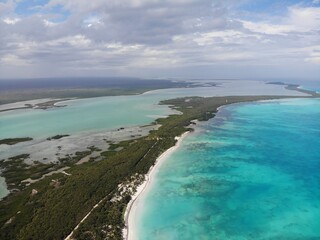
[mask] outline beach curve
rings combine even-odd
[[[132,197],[126,208],[124,216],[125,222],[125,226],[123,230],[123,239],[128,240],[137,240],[136,234],[137,232],[134,225],[137,215],[138,206],[137,205],[141,199],[142,195],[147,193],[147,189],[151,189],[151,185],[157,172],[166,159],[176,150],[179,148],[183,140],[191,131],[187,131],[180,136],[177,136],[176,139],[177,141],[175,145],[168,149],[159,156],[156,161],[154,165],[150,168],[148,172],[145,176],[144,182],[138,187],[136,192]]]

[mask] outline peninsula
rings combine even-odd
[[[66,161],[65,165],[59,166],[65,170],[49,175],[29,185],[22,185],[18,191],[13,191],[0,202],[0,225],[2,226],[0,234],[1,239],[62,239],[68,237],[78,239],[104,238],[113,239],[121,239],[125,225],[124,213],[128,204],[140,185],[145,181],[146,175],[161,154],[175,145],[179,136],[188,131],[192,131],[191,125],[194,120],[205,121],[215,116],[218,108],[223,105],[237,103],[264,100],[269,100],[294,97],[298,96],[229,96],[225,97],[188,97],[162,101],[161,104],[169,105],[183,114],[174,114],[164,118],[157,119],[154,124],[162,125],[158,128],[153,130],[146,136],[112,144],[108,150],[102,152],[100,161],[89,161],[79,165],[74,161]],[[12,172],[5,171],[3,175],[7,178],[11,176]],[[313,95],[304,97],[317,97]],[[70,168],[65,169],[66,165]]]

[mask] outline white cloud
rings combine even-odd
[[[244,27],[248,29],[253,32],[258,33],[274,35],[286,35],[290,32],[294,31],[295,30],[295,26],[289,25],[283,25],[273,24],[261,22],[241,21],[243,23]]]
[[[304,32],[313,31],[319,31],[320,29],[320,8],[318,7],[301,7],[296,6],[289,8],[289,18],[287,21],[289,25],[295,26],[296,31]]]
[[[20,21],[22,19],[18,18],[11,18],[7,17],[3,19],[3,23],[4,22],[7,24],[13,25]]]
[[[17,56],[13,54],[7,54],[5,55],[0,58],[0,62],[5,65],[21,66],[28,65],[28,62],[26,60],[22,59]]]
[[[307,57],[305,59],[306,62],[309,62],[315,64],[320,65],[320,45],[314,45],[309,47],[303,48],[303,51],[306,53]]]
[[[85,27],[93,27],[98,28],[100,26],[104,25],[103,21],[97,16],[90,16],[86,18],[83,21],[83,23]]]
[[[0,15],[3,16],[9,15],[13,13],[15,8],[16,4],[14,0],[9,0],[5,2],[0,2]]]
[[[231,7],[240,2],[235,0],[223,1],[216,1],[213,5],[211,0],[161,0],[128,0],[120,1],[112,0],[108,1],[102,0],[51,0],[45,7],[39,8],[40,13],[26,16],[22,16],[12,13],[2,16],[0,23],[0,53],[1,63],[0,70],[7,66],[21,66],[25,64],[32,69],[47,69],[46,74],[56,74],[58,69],[70,75],[74,74],[76,69],[86,71],[86,75],[95,75],[98,71],[107,75],[119,71],[119,75],[131,75],[131,73],[145,72],[149,69],[156,69],[155,73],[161,73],[167,69],[199,69],[203,67],[222,66],[231,66],[233,70],[238,66],[247,66],[250,70],[257,66],[266,66],[269,72],[276,74],[275,67],[285,69],[290,68],[290,73],[299,68],[291,68],[298,65],[306,69],[319,63],[319,56],[320,8],[300,5],[291,6],[287,9],[287,13],[277,17],[267,14],[258,21],[250,20],[250,16],[244,17]],[[71,14],[62,21],[56,22],[58,13],[45,13],[44,9],[48,11],[55,6],[60,6]],[[6,4],[6,8],[12,7],[15,2],[11,1],[11,5]],[[248,71],[239,71],[239,74],[249,74]],[[0,3],[0,14],[5,5]],[[27,67],[22,70],[26,71]]]
[[[318,52],[314,53],[312,53],[307,59],[306,57],[306,61],[309,62],[320,65],[320,53]]]
[[[249,29],[251,31],[259,33],[275,35],[287,35],[290,33],[307,33],[311,32],[320,31],[320,8],[312,7],[305,7],[293,6],[288,9],[288,14],[281,19],[277,19],[278,23],[273,20],[273,22],[256,22],[250,21],[240,20],[243,24],[245,28]]]
[[[219,44],[240,44],[252,37],[255,38],[260,39],[260,36],[255,34],[249,34],[234,30],[227,30],[225,31],[216,31],[197,34],[194,40],[197,44],[201,46]]]
[[[79,34],[80,35],[69,36],[58,39],[53,40],[45,42],[44,43],[43,45],[58,47],[61,46],[65,46],[65,44],[67,44],[73,47],[78,48],[82,48],[87,47],[92,43],[91,40],[86,37],[86,36]]]
[[[49,27],[53,27],[54,26],[58,24],[56,23],[55,23],[46,19],[43,19],[44,24]]]

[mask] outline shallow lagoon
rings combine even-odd
[[[35,139],[33,149],[37,148],[36,143],[58,134],[72,134],[85,133],[89,135],[95,133],[118,128],[149,124],[157,118],[173,113],[167,106],[158,106],[159,101],[173,98],[189,96],[201,96],[205,97],[210,96],[247,95],[304,95],[295,91],[285,90],[283,86],[267,84],[257,81],[224,81],[213,81],[220,84],[216,87],[202,87],[192,88],[166,89],[151,91],[140,95],[103,97],[73,100],[65,102],[61,102],[60,105],[68,105],[65,107],[45,110],[35,109],[29,109],[0,112],[0,138],[31,137]],[[3,182],[0,186],[0,198],[4,196],[8,193]],[[21,145],[17,144],[9,148],[10,152],[15,154],[17,150],[21,150]],[[0,159],[4,158],[4,151],[8,151],[6,146],[0,146]],[[4,182],[4,178],[0,177],[0,181]],[[2,109],[5,105],[1,105]]]
[[[283,86],[267,84],[255,81],[216,81],[221,84],[217,87],[201,87],[193,88],[165,89],[148,92],[140,95],[103,97],[73,100],[59,103],[62,105],[68,104],[66,107],[50,109],[46,110],[34,109],[19,110],[6,112],[0,112],[0,138],[25,137],[46,138],[58,134],[71,134],[75,133],[115,129],[121,127],[136,126],[138,125],[149,124],[155,119],[172,113],[166,106],[159,106],[158,103],[162,100],[187,96],[212,96],[235,95],[300,95],[300,92],[285,90]]]
[[[138,220],[136,227],[139,233],[136,239],[220,239],[236,240],[259,239],[320,239],[320,233],[320,133],[320,99],[309,100],[284,100],[259,103],[241,104],[224,107],[219,113],[217,117],[202,125],[197,132],[188,136],[183,142],[180,148],[162,163],[151,184],[138,201],[136,213]]]

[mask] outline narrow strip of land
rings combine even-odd
[[[229,104],[262,100],[285,99],[291,96],[229,96],[227,97],[218,97],[204,98],[200,97],[184,98],[163,101],[161,104],[169,105],[182,113],[155,120],[161,127],[153,131],[147,136],[119,143],[120,150],[107,152],[100,161],[87,163],[79,165],[71,165],[68,171],[70,176],[60,173],[55,174],[30,185],[20,192],[13,193],[0,202],[0,223],[1,227],[0,238],[5,240],[10,239],[28,238],[33,239],[64,239],[71,233],[77,239],[103,238],[122,239],[122,230],[125,224],[123,214],[135,188],[140,185],[142,181],[136,181],[137,177],[145,175],[154,164],[162,153],[176,144],[176,137],[181,136],[184,132],[193,130],[188,127],[193,120],[205,121],[215,116],[218,107]],[[121,197],[114,201],[114,196],[119,194],[119,186],[129,182],[137,182],[134,186],[121,191]],[[38,194],[31,194],[35,188]],[[319,97],[317,94],[309,97]],[[56,183],[52,185],[52,179]]]

